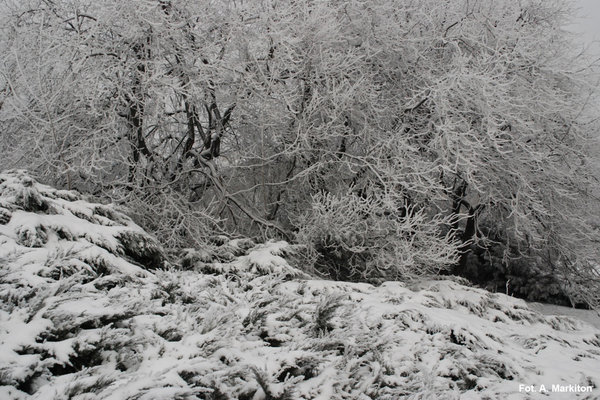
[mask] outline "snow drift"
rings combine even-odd
[[[186,250],[170,264],[156,241],[112,206],[87,202],[76,192],[57,190],[37,183],[23,171],[0,173],[0,399],[247,399],[521,399],[520,385],[569,385],[592,386],[592,393],[550,393],[553,398],[595,398],[600,386],[600,330],[569,317],[544,316],[530,309],[523,301],[465,286],[453,281],[431,280],[415,284],[389,282],[377,287],[365,284],[313,280],[304,273],[295,247],[284,242],[256,243],[252,241],[218,238],[204,248]],[[543,393],[530,393],[531,398],[549,398]]]

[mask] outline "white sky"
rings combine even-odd
[[[583,35],[581,39],[583,43],[588,44],[595,40],[600,42],[600,0],[572,0],[575,7],[580,8],[578,12],[578,17],[575,24],[568,27],[568,29]],[[595,48],[600,47],[596,43]]]

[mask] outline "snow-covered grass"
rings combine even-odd
[[[108,206],[85,202],[77,193],[57,191],[36,183],[20,171],[0,175],[0,399],[427,399],[452,399],[595,398],[600,392],[600,329],[565,316],[546,316],[530,309],[524,301],[442,280],[429,280],[414,284],[388,282],[378,287],[366,284],[314,280],[302,271],[301,257],[296,257],[297,248],[284,242],[255,243],[250,240],[219,240],[203,249],[186,250],[170,266],[156,242],[125,216]],[[552,384],[594,386],[592,393],[550,393]],[[549,394],[519,392],[520,385],[546,385]]]

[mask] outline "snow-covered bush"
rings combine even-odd
[[[266,275],[275,274],[282,277],[292,278],[299,277],[308,277],[309,266],[300,264],[297,259],[298,254],[303,252],[303,246],[291,245],[284,241],[271,241],[261,244],[256,244],[252,239],[238,239],[230,240],[224,237],[219,237],[216,244],[207,244],[204,249],[185,249],[179,252],[180,258],[178,264],[181,269],[192,270],[206,274],[233,275]]]
[[[14,246],[10,251],[37,253],[31,248],[39,248],[41,257],[46,257],[47,250],[46,245],[51,244],[50,248],[57,250],[55,246],[58,242],[60,254],[75,254],[84,262],[90,262],[99,268],[103,265],[112,269],[116,268],[111,261],[123,256],[133,263],[145,269],[163,268],[166,260],[162,250],[156,239],[146,233],[129,218],[109,205],[87,203],[80,194],[72,191],[57,190],[38,183],[24,171],[18,170],[0,174],[0,207],[3,217],[0,230],[3,234],[5,249],[9,248],[8,242]],[[123,262],[119,258],[116,263]]]
[[[388,279],[405,278],[437,273],[457,261],[457,244],[453,242],[450,235],[442,235],[437,222],[430,219],[425,210],[406,204],[396,204],[391,198],[382,198],[373,193],[359,195],[353,191],[338,196],[328,193],[322,193],[312,196],[312,208],[295,222],[299,228],[296,239],[312,251],[316,270],[335,279],[376,282]]]
[[[152,238],[111,206],[89,203],[74,192],[58,191],[31,181],[24,172],[0,173],[0,203],[10,216],[0,229],[0,399],[34,400],[143,399],[151,400],[248,399],[328,400],[373,398],[395,400],[400,398],[503,399],[518,395],[519,383],[544,382],[600,386],[600,376],[596,367],[600,359],[600,331],[568,317],[543,317],[520,300],[447,281],[424,281],[411,286],[393,281],[377,287],[368,284],[313,280],[294,265],[302,248],[280,241],[259,242],[215,236],[202,250],[187,249],[167,269],[155,268],[156,248]],[[45,238],[40,248],[18,243],[18,229],[23,226],[44,226]],[[23,189],[47,205],[26,210],[15,195]],[[122,232],[135,232],[124,242]],[[136,242],[134,248],[126,251],[123,246]],[[532,398],[546,398],[537,392]]]

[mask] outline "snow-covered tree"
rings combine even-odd
[[[3,133],[18,149],[10,148],[13,164],[23,164],[68,187],[74,187],[127,203],[139,209],[145,223],[160,232],[168,244],[180,243],[179,237],[197,236],[216,222],[218,205],[211,197],[198,194],[204,188],[199,170],[204,170],[204,163],[219,156],[221,139],[235,104],[217,98],[215,85],[222,83],[212,62],[218,62],[221,44],[227,41],[226,20],[218,14],[191,15],[201,7],[191,8],[189,4],[162,2],[106,2],[100,3],[40,1],[7,6],[3,78],[6,85],[4,113],[6,126]]]
[[[394,271],[429,271],[455,263],[461,272],[471,243],[494,238],[520,253],[534,252],[569,278],[597,279],[594,263],[598,233],[589,220],[597,208],[594,158],[591,152],[595,131],[593,63],[573,52],[569,36],[562,29],[570,13],[564,1],[530,0],[522,2],[482,0],[462,1],[270,1],[220,2],[175,0],[86,3],[33,1],[5,4],[2,45],[2,129],[5,166],[25,166],[61,183],[132,205],[141,221],[169,245],[188,243],[215,229],[234,234],[274,233],[305,242],[320,266],[344,265],[343,277],[370,276],[393,265]]]

